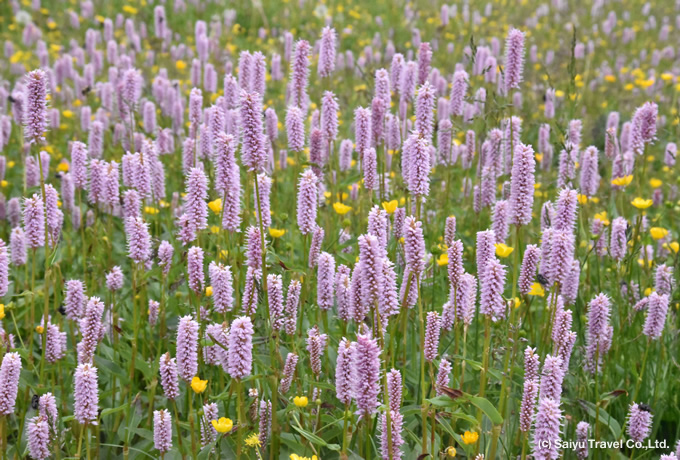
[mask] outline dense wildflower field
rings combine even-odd
[[[7,0],[0,3],[0,444],[2,458],[381,459],[467,458],[472,459],[678,459],[680,455],[680,337],[678,274],[680,209],[677,147],[680,82],[680,6],[677,2],[536,0],[443,3],[419,1],[296,0],[237,2],[222,0]]]

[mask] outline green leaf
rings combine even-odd
[[[102,410],[100,415],[100,419],[104,417],[121,411],[128,407],[128,403],[114,408],[107,408]]]
[[[292,427],[308,440],[315,444],[323,447],[327,447],[328,445],[323,439],[316,435],[293,424]]]
[[[464,395],[463,398],[467,399],[471,403],[479,409],[490,419],[493,424],[498,425],[503,424],[503,418],[493,404],[485,398],[477,396],[468,395]]]
[[[439,407],[454,407],[458,405],[460,401],[454,400],[447,396],[439,396],[432,398],[426,400],[434,406]]]
[[[599,412],[596,406],[592,402],[583,400],[578,400],[579,403],[589,415],[591,417],[594,419],[598,419],[598,411],[599,413],[599,421],[604,424],[608,426],[613,435],[615,439],[619,439],[621,436],[621,427],[618,421],[610,416],[603,408],[599,408]]]

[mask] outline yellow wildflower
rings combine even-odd
[[[673,252],[677,254],[680,249],[680,244],[676,241],[673,242],[664,244],[663,247],[667,249],[669,249]],[[1,320],[1,316],[0,318]]]
[[[215,430],[220,433],[226,433],[231,431],[233,427],[233,422],[230,418],[222,417],[217,420],[212,420],[211,422]]]
[[[456,448],[454,446],[450,446],[446,449],[446,453],[447,457],[452,458],[453,458],[456,456],[457,452]]]
[[[611,181],[612,185],[621,186],[619,187],[624,187],[628,185],[632,182],[633,176],[631,175],[626,175],[628,176],[619,177],[615,178]]]
[[[269,227],[269,234],[274,238],[279,238],[283,236],[286,232],[286,230],[284,229],[279,229]]]
[[[663,182],[659,179],[655,178],[651,178],[653,179],[650,179],[649,183],[652,188],[660,188]]]
[[[640,267],[645,267],[645,261],[643,258],[639,258],[637,261]],[[649,261],[648,259],[646,264],[648,268],[651,268],[653,264],[653,260],[650,259]]]
[[[605,226],[609,225],[610,222],[607,217],[607,212],[605,211],[601,211],[603,212],[597,213],[594,216],[595,220],[598,220],[602,222]]]
[[[257,447],[261,446],[261,443],[259,439],[259,433],[254,433],[250,435],[245,439],[246,446],[250,447]]]
[[[41,334],[44,332],[44,327],[39,325],[35,328],[36,333]]]
[[[544,297],[545,295],[545,291],[541,284],[539,283],[533,283],[529,292],[528,295]]]
[[[514,250],[514,248],[510,247],[503,243],[499,243],[495,245],[496,250],[495,248],[496,255],[497,255],[502,258],[508,257]]]
[[[660,227],[654,227],[650,228],[650,233],[653,239],[655,240],[659,240],[666,237],[669,233],[667,229]]]
[[[477,442],[479,437],[478,433],[474,431],[465,431],[463,435],[462,434],[462,439],[465,444],[473,444]]]
[[[194,376],[191,382],[191,386],[192,390],[196,393],[203,393],[207,387],[208,380],[201,380],[198,376]]]
[[[340,202],[333,203],[333,207],[336,213],[340,215],[343,215],[347,213],[352,210],[352,207]]]
[[[4,319],[5,317],[5,308],[4,304],[0,304],[0,320]]]
[[[385,211],[390,214],[391,214],[397,209],[398,205],[398,201],[396,200],[391,200],[390,202],[386,201],[382,202],[382,206]]]
[[[639,209],[643,210],[649,207],[654,203],[651,199],[646,199],[646,200],[640,197],[636,197],[631,203],[633,206]]]
[[[207,286],[205,290],[205,295],[209,297],[212,296],[213,292],[213,290],[212,286]]]
[[[307,406],[308,404],[308,398],[305,396],[295,396],[294,399],[294,404],[298,407],[303,408]]]
[[[213,211],[213,213],[217,214],[221,213],[222,207],[222,200],[223,199],[219,198],[208,203],[209,208]]]
[[[449,260],[448,258],[448,254],[446,253],[442,253],[437,260],[437,264],[438,266],[442,266],[447,265]]]

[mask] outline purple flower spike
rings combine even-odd
[[[154,411],[154,422],[153,426],[154,436],[154,447],[162,454],[169,451],[172,447],[172,417],[169,411],[164,409]]]
[[[647,406],[642,406],[637,403],[632,403],[629,409],[628,418],[627,435],[636,442],[641,442],[649,436],[651,432],[652,422],[652,414]]]
[[[379,406],[378,397],[380,393],[380,350],[376,340],[367,335],[359,335],[356,342],[352,345],[352,371],[353,393],[360,414],[364,416],[369,416],[373,414]]]
[[[254,331],[250,317],[242,316],[235,319],[232,323],[228,338],[228,372],[232,378],[241,379],[250,375],[252,370],[252,338]]]
[[[508,95],[511,89],[519,88],[519,85],[522,80],[524,57],[524,33],[517,29],[512,28],[509,32],[506,40],[505,57],[505,93]]]
[[[321,78],[328,77],[332,74],[335,68],[336,54],[336,30],[328,26],[323,28],[321,35],[319,51],[318,73]]]
[[[160,368],[161,384],[166,398],[173,400],[179,396],[178,372],[175,358],[171,358],[170,353],[165,353],[160,358],[159,366]]]
[[[483,281],[481,285],[480,312],[490,317],[494,322],[505,318],[506,314],[506,303],[503,297],[504,288],[506,276],[506,267],[500,263],[497,259],[492,258],[486,264]]]
[[[441,320],[438,313],[435,311],[431,311],[427,313],[426,324],[424,348],[424,354],[425,358],[428,362],[432,362],[437,357],[441,326]]]
[[[336,396],[340,402],[347,406],[351,403],[352,397],[352,359],[351,355],[352,351],[352,343],[343,337],[339,344],[338,348],[336,364]]]
[[[199,324],[193,320],[191,316],[185,316],[180,319],[177,331],[177,357],[179,374],[185,381],[190,382],[195,375],[196,377],[198,370],[198,340]]]
[[[22,364],[20,355],[17,353],[8,353],[3,356],[2,363],[0,367],[0,415],[10,415],[14,413]]]
[[[50,454],[49,446],[50,442],[50,427],[48,423],[47,417],[41,415],[31,418],[27,423],[27,428],[29,456],[34,459],[41,460],[48,458]]]
[[[24,113],[24,135],[27,140],[32,143],[37,143],[44,140],[44,134],[47,129],[47,88],[48,80],[47,75],[43,70],[39,69],[28,73],[27,77],[26,94],[26,107]]]
[[[562,412],[560,408],[559,401],[549,398],[539,400],[538,410],[534,425],[534,430],[532,442],[532,454],[534,459],[539,460],[557,460],[560,456],[558,447],[562,425]]]
[[[526,225],[532,220],[532,210],[534,199],[534,180],[535,162],[533,147],[519,143],[515,146],[514,153],[511,180],[511,189],[509,201],[511,208],[511,218],[510,222],[517,225]]]
[[[262,116],[262,105],[261,94],[245,92],[241,92],[240,121],[242,128],[242,159],[244,166],[248,167],[250,171],[260,171],[264,169],[267,158]]]
[[[81,425],[85,425],[97,421],[99,404],[97,368],[89,364],[79,364],[75,371],[74,384],[74,414],[75,418]]]
[[[660,295],[656,292],[652,292],[649,296],[647,314],[642,333],[651,339],[658,339],[662,335],[668,312],[669,302],[669,298],[668,294]]]
[[[317,184],[318,180],[317,177],[309,167],[300,174],[301,176],[298,185],[297,212],[297,222],[301,232],[304,235],[311,233],[316,227],[317,203]]]

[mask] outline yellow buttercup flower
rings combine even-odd
[[[578,194],[577,197],[578,202],[582,205],[584,205],[587,203],[588,199],[588,197],[587,196],[582,194]]]
[[[673,242],[664,244],[663,247],[670,250],[675,253],[677,254],[679,252],[680,248],[680,244],[676,241]],[[1,320],[1,316],[0,318]]]
[[[66,162],[60,162],[56,169],[57,169],[58,172],[68,172],[69,170],[69,164]]]
[[[5,308],[4,304],[0,304],[0,320],[4,319],[5,317]]]
[[[650,228],[650,233],[653,239],[655,240],[659,240],[666,237],[669,233],[667,229],[660,227],[654,227]]]
[[[196,393],[202,393],[206,390],[207,386],[208,380],[201,380],[198,376],[194,376],[191,382],[191,386],[192,390]]]
[[[286,230],[284,229],[279,229],[269,227],[269,234],[274,238],[279,238],[283,236],[286,232]]]
[[[649,287],[645,289],[644,294],[645,296],[649,296],[652,292],[653,291],[651,287]]]
[[[386,201],[382,202],[382,206],[385,211],[390,214],[391,214],[397,209],[398,205],[398,201],[396,200],[391,200],[390,202]]]
[[[619,177],[615,178],[611,181],[612,185],[621,186],[619,187],[624,187],[628,185],[632,182],[633,177],[632,175],[628,175],[628,176]]]
[[[213,211],[213,213],[217,214],[221,213],[222,207],[222,200],[223,199],[219,198],[208,203],[209,208]]]
[[[452,458],[453,458],[456,456],[457,452],[456,448],[454,446],[450,446],[446,449],[446,453],[447,457]]]
[[[62,112],[62,116],[66,118],[72,118],[74,114],[73,113],[71,110],[63,110]]]
[[[442,266],[447,265],[449,260],[448,258],[448,254],[446,253],[442,253],[437,260],[437,264],[438,266]]]
[[[213,290],[212,286],[207,286],[205,290],[205,295],[209,297],[212,296],[213,292]]]
[[[138,12],[137,8],[134,7],[130,5],[124,5],[122,9],[125,12],[132,15],[136,15]]]
[[[295,396],[293,401],[294,401],[295,406],[302,408],[305,408],[308,404],[308,398],[305,396]]]
[[[646,209],[652,205],[653,201],[650,199],[644,199],[640,197],[636,197],[632,202],[631,200],[631,204],[635,207],[642,210]]]
[[[479,434],[477,432],[473,431],[465,431],[462,437],[463,442],[468,445],[473,444],[477,442],[479,438]]]
[[[230,418],[222,417],[217,420],[212,420],[211,422],[215,430],[220,433],[226,433],[231,431],[233,427],[233,422]]]
[[[332,205],[336,213],[340,215],[343,215],[347,213],[352,210],[352,207],[340,202],[336,202]]]
[[[645,267],[645,261],[643,258],[639,258],[637,261],[640,267]],[[647,262],[646,264],[648,268],[651,268],[653,264],[653,260],[647,260]]]
[[[650,179],[649,183],[652,188],[659,188],[664,183],[659,179],[653,178],[651,179]]]
[[[177,60],[175,65],[176,69],[180,71],[182,71],[186,69],[187,67],[187,63],[181,60]]]
[[[502,258],[508,257],[514,250],[514,248],[510,247],[503,243],[499,243],[495,245],[496,250],[495,248],[496,255],[497,255]]]
[[[605,211],[601,211],[603,212],[597,213],[594,215],[594,219],[597,220],[601,221],[605,226],[609,225],[610,222],[607,217],[607,212]]]
[[[145,213],[154,215],[159,213],[159,210],[156,208],[150,206],[146,206],[144,209],[144,211]]]
[[[539,283],[533,283],[529,292],[528,295],[544,297],[545,295],[545,291],[541,284]]]
[[[318,458],[316,455],[312,455],[312,457],[306,457],[300,456],[296,454],[290,454],[290,460],[318,460]]]
[[[37,326],[36,326],[35,330],[38,334],[42,334],[44,331],[44,327],[39,325]]]

